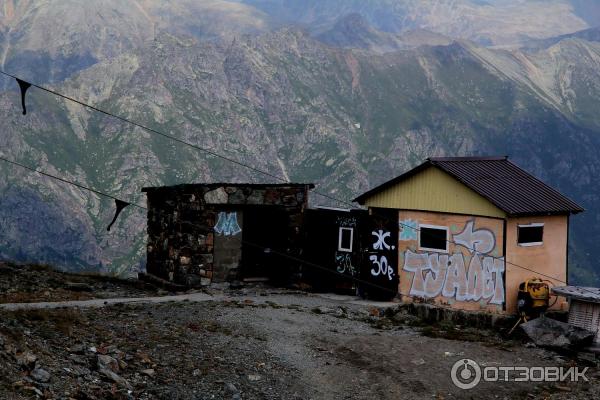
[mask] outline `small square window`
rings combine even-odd
[[[353,228],[340,227],[339,230],[338,247],[338,251],[348,252],[352,252],[353,248]]]
[[[544,224],[536,223],[535,224],[523,225],[518,225],[517,239],[518,245],[523,246],[538,246],[543,244],[543,232]]]
[[[424,250],[436,251],[443,252],[448,252],[448,227],[425,225],[419,225],[419,249]]]

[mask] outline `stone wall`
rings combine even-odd
[[[272,206],[285,211],[287,223],[286,242],[285,251],[295,257],[301,254],[301,242],[303,213],[307,205],[308,191],[314,186],[306,184],[272,185],[209,184],[196,184],[142,189],[147,194],[148,214],[147,272],[166,280],[192,287],[196,287],[210,284],[214,276],[225,276],[229,279],[237,279],[241,277],[239,268],[228,271],[215,271],[214,249],[215,235],[236,235],[236,221],[226,219],[232,213],[239,210],[246,216],[258,207]],[[224,220],[217,225],[219,217]]]

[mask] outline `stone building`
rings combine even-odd
[[[148,216],[147,273],[172,282],[190,287],[206,285],[214,281],[263,279],[281,283],[291,279],[300,267],[292,261],[302,253],[303,215],[308,203],[309,190],[315,187],[311,184],[247,184],[214,183],[210,184],[192,184],[164,187],[149,187],[141,190],[147,194]]]

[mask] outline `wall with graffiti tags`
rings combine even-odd
[[[502,313],[506,299],[505,280],[504,241],[504,220],[489,218],[416,211],[399,211],[399,233],[398,237],[400,282],[399,289],[404,300],[412,301],[411,297],[466,310],[483,310]]]
[[[361,271],[361,283],[360,290],[361,294],[369,298],[381,300],[390,300],[397,296],[399,280],[398,269],[398,240],[397,211],[390,209],[384,209],[372,208],[371,212],[363,225],[362,243],[364,254]]]
[[[354,210],[350,211],[320,208],[307,210],[306,215],[306,239],[304,249],[304,258],[308,261],[303,269],[303,277],[314,290],[323,291],[331,291],[354,294],[356,290],[356,281],[359,277],[361,257],[361,247],[360,238],[362,222],[367,215],[365,210]]]

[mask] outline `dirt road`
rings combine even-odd
[[[451,383],[450,372],[453,363],[464,358],[470,358],[484,365],[568,365],[569,361],[554,353],[536,348],[525,348],[522,343],[502,341],[492,332],[474,332],[464,327],[451,327],[455,340],[433,337],[431,327],[417,327],[410,316],[398,314],[388,318],[379,317],[380,309],[346,299],[294,293],[269,295],[243,293],[204,302],[185,301],[165,303],[121,304],[89,309],[0,311],[0,398],[115,399],[407,399],[599,398],[598,379],[594,372],[587,372],[592,384],[555,385],[526,383],[486,383],[468,391],[458,389]]]

